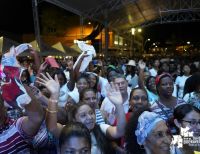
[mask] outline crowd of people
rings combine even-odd
[[[126,154],[192,154],[196,151],[200,151],[200,143],[191,144],[182,142],[183,146],[173,143],[174,135],[179,135],[184,139],[183,135],[181,132],[182,128],[188,128],[193,136],[190,140],[194,140],[200,137],[200,64],[198,61],[164,58],[160,59],[156,58],[145,60],[119,58],[117,59],[93,59],[84,71],[79,71],[84,59],[87,55],[87,52],[80,57],[75,65],[75,57],[69,56],[56,61],[59,67],[55,67],[46,61],[39,58],[34,49],[29,49],[33,55],[33,61],[19,60],[20,66],[23,70],[20,76],[20,80],[25,90],[31,99],[31,102],[22,106],[12,105],[4,100],[5,94],[1,95],[5,89],[1,88],[0,103],[0,154],[60,154],[113,154],[117,153]],[[1,77],[1,86],[4,81]],[[15,95],[11,93],[6,95]]]

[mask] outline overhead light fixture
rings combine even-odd
[[[131,31],[132,35],[136,35],[135,34],[136,29],[135,28],[131,28]]]
[[[138,30],[139,33],[143,31],[142,30],[140,27]]]

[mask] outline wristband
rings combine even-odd
[[[47,107],[46,110],[46,111],[50,113],[57,113],[57,111],[53,111],[48,109]]]
[[[58,103],[58,100],[53,99],[49,99],[50,102],[54,103]]]

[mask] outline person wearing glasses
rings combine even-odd
[[[143,108],[142,110],[141,108],[135,112],[131,117],[126,127],[125,136],[126,153],[129,154],[168,154],[173,153],[171,150],[171,145],[172,137],[165,121],[157,114],[153,112],[151,112],[147,109]]]
[[[199,109],[195,107],[190,104],[182,104],[178,106],[177,106],[174,111],[173,116],[174,114],[174,123],[176,126],[178,130],[178,135],[182,134],[181,133],[181,128],[185,128],[188,127],[190,132],[192,130],[194,137],[200,137],[200,111]],[[184,144],[183,142],[183,148],[180,150],[184,153],[189,154],[191,153],[192,154],[194,153],[194,150],[200,151],[200,143],[194,146],[189,146],[188,144]]]

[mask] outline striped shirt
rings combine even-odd
[[[96,124],[100,125],[101,124],[105,124],[105,122],[102,115],[100,110],[99,109],[95,109],[96,119]]]
[[[151,110],[156,113],[160,115],[162,119],[164,119],[166,122],[169,118],[173,117],[173,109],[167,107],[163,104],[160,102],[156,103],[157,102],[153,103],[152,107],[151,105]],[[185,103],[184,100],[180,99],[177,99],[176,106],[182,103]],[[159,103],[159,105],[157,104]]]
[[[22,122],[24,118],[22,117],[15,121],[12,121],[11,124],[7,130],[3,131],[0,135],[0,154],[29,154],[30,152],[30,148],[27,142],[31,139],[31,138],[26,135],[22,129]]]

